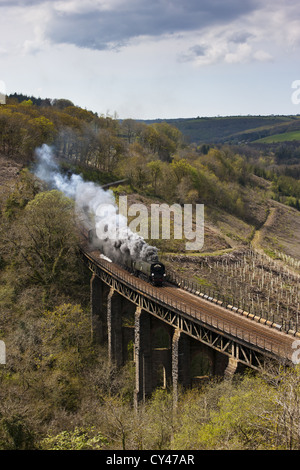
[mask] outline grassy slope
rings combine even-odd
[[[205,228],[204,245],[200,253],[185,252],[185,241],[171,240],[165,241],[149,240],[149,242],[158,246],[163,257],[171,253],[199,256],[203,256],[207,254],[219,254],[242,249],[249,246],[255,236],[255,247],[261,249],[266,253],[273,256],[276,250],[300,261],[300,252],[298,248],[300,243],[300,212],[270,199],[269,194],[269,183],[261,178],[256,177],[258,185],[254,188],[241,188],[247,201],[247,208],[253,221],[248,223],[234,215],[214,207],[205,206]],[[142,203],[147,206],[149,215],[152,203],[163,203],[153,198],[130,193],[128,197],[128,205],[135,203]],[[270,213],[274,213],[270,222]]]
[[[281,142],[296,141],[300,141],[300,131],[295,131],[291,132],[283,132],[285,133],[271,135],[267,137],[254,141],[253,143],[274,143]]]
[[[165,120],[169,123],[177,127],[189,141],[199,143],[232,143],[261,141],[260,139],[268,138],[269,136],[274,135],[300,131],[300,116],[234,116],[232,117],[221,117]],[[290,136],[286,136],[286,140],[290,140]],[[149,123],[154,121],[145,121]]]

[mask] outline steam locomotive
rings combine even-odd
[[[126,268],[130,271],[136,276],[144,279],[156,286],[162,286],[166,276],[164,264],[158,261],[154,261],[135,260],[128,258],[126,262]]]
[[[145,261],[140,259],[136,260],[129,257],[123,262],[123,267],[137,277],[139,277],[156,286],[162,286],[164,281],[166,277],[165,268],[164,264],[159,261]],[[80,225],[80,232],[88,242],[92,244],[95,239],[95,230],[88,228],[84,225]]]

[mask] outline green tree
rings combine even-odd
[[[142,123],[140,123],[132,119],[126,119],[122,121],[120,130],[122,135],[127,139],[128,144],[129,144],[133,143],[142,132],[143,130],[146,126],[146,124]]]
[[[61,110],[66,108],[69,107],[74,107],[74,103],[71,101],[67,99],[54,99],[52,102],[52,106],[53,106]]]
[[[76,427],[73,431],[63,431],[56,435],[50,435],[42,440],[39,446],[40,450],[74,450],[78,451],[85,450],[101,450],[107,444],[107,440],[102,434],[98,432],[93,428],[80,428]]]
[[[3,205],[3,215],[9,219],[13,219],[17,217],[25,207],[36,195],[41,189],[41,184],[34,175],[30,173],[28,169],[22,169],[16,182],[10,193],[6,198]]]
[[[281,372],[278,378],[279,380],[279,384],[273,397],[273,404],[274,402],[276,412],[266,421],[265,426],[274,430],[274,441],[276,439],[277,447],[288,450],[300,450],[300,431],[299,427],[300,419],[300,373],[299,364],[293,368]]]
[[[285,416],[278,407],[278,399],[282,396],[281,392],[261,377],[247,376],[238,378],[235,382],[224,382],[220,384],[209,384],[203,392],[202,398],[196,395],[189,395],[189,399],[184,402],[183,408],[180,412],[179,421],[181,425],[174,437],[174,448],[191,449],[191,444],[194,449],[209,450],[273,450],[286,447],[282,446],[282,440],[278,428],[279,416]],[[281,426],[283,432],[285,427]]]
[[[34,285],[42,285],[44,292],[44,303],[49,300],[50,293],[55,294],[55,291],[62,292],[76,280],[76,264],[77,234],[75,222],[73,201],[65,197],[61,192],[55,190],[38,193],[33,200],[28,203],[23,212],[13,225],[8,242],[13,249],[12,256],[19,261],[20,274],[26,281]]]
[[[179,184],[182,178],[186,176],[190,175],[193,170],[193,168],[186,159],[176,159],[175,161],[174,159],[170,165],[171,169],[174,173],[176,175],[177,183]]]
[[[141,140],[143,144],[147,147],[163,161],[170,162],[172,157],[176,151],[179,146],[181,139],[181,134],[179,130],[172,126],[164,122],[162,123],[156,123],[149,125],[145,127],[141,134]]]
[[[56,131],[54,125],[50,120],[43,116],[29,120],[28,124],[30,125],[30,131],[31,140],[30,144],[32,147],[32,139],[34,139],[34,146],[37,147],[45,143],[52,144],[55,136]]]
[[[150,171],[151,176],[151,180],[154,191],[156,192],[157,188],[157,184],[158,180],[162,175],[162,165],[160,161],[159,160],[155,160],[148,163],[147,166]]]
[[[33,106],[33,101],[30,99],[26,100],[25,100],[21,102],[21,105],[24,106]]]
[[[145,445],[149,449],[156,449],[160,450],[169,448],[173,432],[173,403],[172,394],[163,389],[156,389],[149,401],[146,405],[147,425],[146,429],[147,433]]]
[[[39,368],[43,371],[44,381],[40,383],[40,393],[46,397],[48,402],[54,407],[59,407],[71,411],[76,410],[80,403],[82,385],[82,375],[86,367],[94,361],[94,353],[92,347],[92,342],[89,316],[79,305],[63,304],[54,309],[44,312],[40,324],[40,353],[36,360]]]

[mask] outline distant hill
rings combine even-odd
[[[164,121],[178,128],[186,138],[188,142],[193,143],[201,144],[205,143],[210,144],[229,144],[250,143],[254,142],[261,143],[281,142],[293,140],[300,140],[300,116],[279,116],[272,115],[268,116],[243,116],[221,117],[207,117],[168,119],[162,120],[149,120],[143,121],[147,124]],[[269,137],[281,134],[279,138],[277,136],[274,140]],[[299,130],[299,136],[295,134]]]

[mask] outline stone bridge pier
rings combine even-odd
[[[120,367],[128,361],[135,361],[135,404],[145,401],[157,387],[168,388],[173,391],[174,404],[176,407],[179,389],[204,384],[210,376],[215,375],[223,376],[233,374],[236,370],[239,362],[202,343],[181,330],[163,321],[129,300],[114,289],[103,282],[97,275],[93,274],[91,280],[91,316],[93,337],[94,341],[107,345],[109,361]]]

